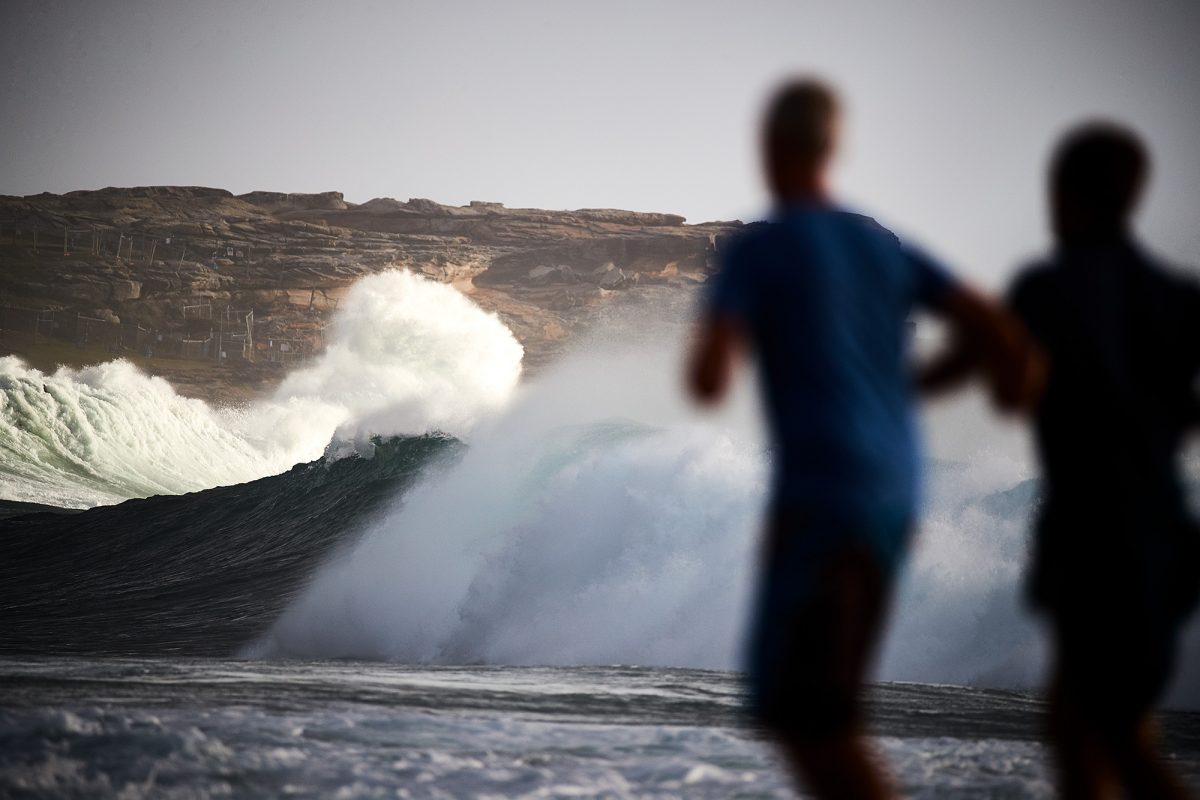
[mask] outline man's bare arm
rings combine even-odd
[[[959,386],[975,373],[980,373],[987,380],[993,401],[1002,409],[1015,412],[1031,412],[1040,400],[1047,373],[1046,358],[1020,320],[1002,305],[969,288],[959,287],[951,291],[938,310],[952,327],[951,347],[921,368],[918,373],[918,384],[925,394],[935,394]]]
[[[920,365],[917,371],[917,385],[921,394],[926,397],[934,397],[956,390],[978,373],[982,364],[979,351],[956,335],[944,349],[928,361]]]
[[[723,399],[731,386],[734,369],[743,344],[743,336],[739,324],[729,317],[715,316],[707,319],[702,323],[688,363],[687,376],[687,385],[692,398],[703,405],[715,405]]]

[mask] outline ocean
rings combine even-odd
[[[46,375],[7,357],[0,364],[0,796],[773,797],[791,792],[780,763],[739,711],[739,650],[753,591],[763,502],[771,460],[746,386],[723,415],[700,416],[678,397],[681,329],[638,307],[545,373],[521,382],[521,349],[505,326],[450,288],[398,272],[363,279],[342,299],[325,354],[289,373],[274,395],[245,408],[212,408],[119,361]],[[1021,601],[1029,519],[1039,492],[1027,455],[986,430],[973,411],[966,424],[931,422],[925,507],[871,692],[875,729],[906,790],[916,797],[1049,796],[1037,693],[1046,661],[1041,632]],[[1188,629],[1164,724],[1168,749],[1191,780],[1200,780],[1200,626]],[[1200,485],[1199,461],[1186,464],[1193,494]]]
[[[786,773],[769,745],[741,716],[738,677],[730,672],[642,667],[414,667],[375,662],[184,659],[4,658],[0,664],[6,699],[0,714],[0,795],[7,797],[158,797],[647,798],[767,798],[795,796]],[[1032,798],[1052,796],[1051,777],[1039,736],[1042,704],[1028,693],[913,684],[880,684],[871,689],[871,709],[880,752],[887,757],[905,794],[915,798]],[[1163,719],[1166,749],[1181,771],[1200,786],[1200,716],[1168,713]]]

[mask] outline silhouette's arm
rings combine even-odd
[[[959,388],[977,373],[981,366],[980,353],[956,335],[947,347],[917,369],[917,385],[921,394],[927,397],[935,397]]]
[[[687,385],[692,398],[703,405],[715,405],[723,399],[731,385],[734,368],[743,343],[743,337],[740,325],[728,316],[711,316],[703,322],[689,359],[687,370]]]
[[[1191,330],[1187,332],[1183,340],[1192,342],[1190,355],[1191,389],[1186,419],[1186,424],[1191,433],[1200,433],[1200,282],[1191,282],[1187,296],[1190,298],[1189,308],[1185,316],[1191,323]]]
[[[1194,378],[1190,386],[1191,391],[1186,399],[1184,409],[1184,421],[1185,431],[1192,434],[1200,433],[1200,372]]]
[[[1044,387],[1047,370],[1045,357],[1019,319],[1004,307],[970,288],[955,286],[935,310],[950,323],[952,330],[951,346],[918,370],[917,382],[922,392],[931,395],[957,387],[978,372],[987,380],[994,403],[1005,411],[1031,412],[1039,401]]]

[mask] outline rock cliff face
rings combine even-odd
[[[298,194],[258,191],[236,196],[224,190],[200,187],[136,187],[0,198],[0,302],[11,308],[0,327],[13,331],[32,324],[34,333],[94,341],[99,323],[136,328],[109,345],[199,361],[244,358],[252,363],[307,356],[321,347],[320,331],[342,292],[359,276],[388,268],[406,268],[467,291],[478,304],[499,314],[527,348],[527,363],[535,369],[555,355],[593,310],[645,286],[698,284],[709,274],[715,249],[740,223],[685,224],[682,216],[603,209],[564,211],[507,208],[500,203],[476,201],[459,208],[428,200],[379,198],[362,204],[347,203],[341,193]],[[233,336],[242,349],[196,344],[206,336]],[[77,320],[93,320],[82,334],[59,318],[72,313]],[[292,345],[280,353],[276,340]]]

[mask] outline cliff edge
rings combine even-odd
[[[257,191],[241,195],[206,187],[150,186],[0,198],[0,349],[37,360],[88,363],[121,354],[178,383],[182,392],[233,402],[270,385],[289,363],[309,357],[323,347],[322,331],[344,290],[361,275],[402,267],[459,288],[485,309],[497,312],[525,347],[527,365],[535,370],[553,358],[596,310],[649,286],[686,286],[703,282],[712,269],[714,251],[741,223],[723,222],[688,225],[681,216],[607,209],[551,210],[508,208],[501,203],[477,201],[452,207],[431,200],[378,198],[361,204],[347,202],[339,191],[306,194]]]

